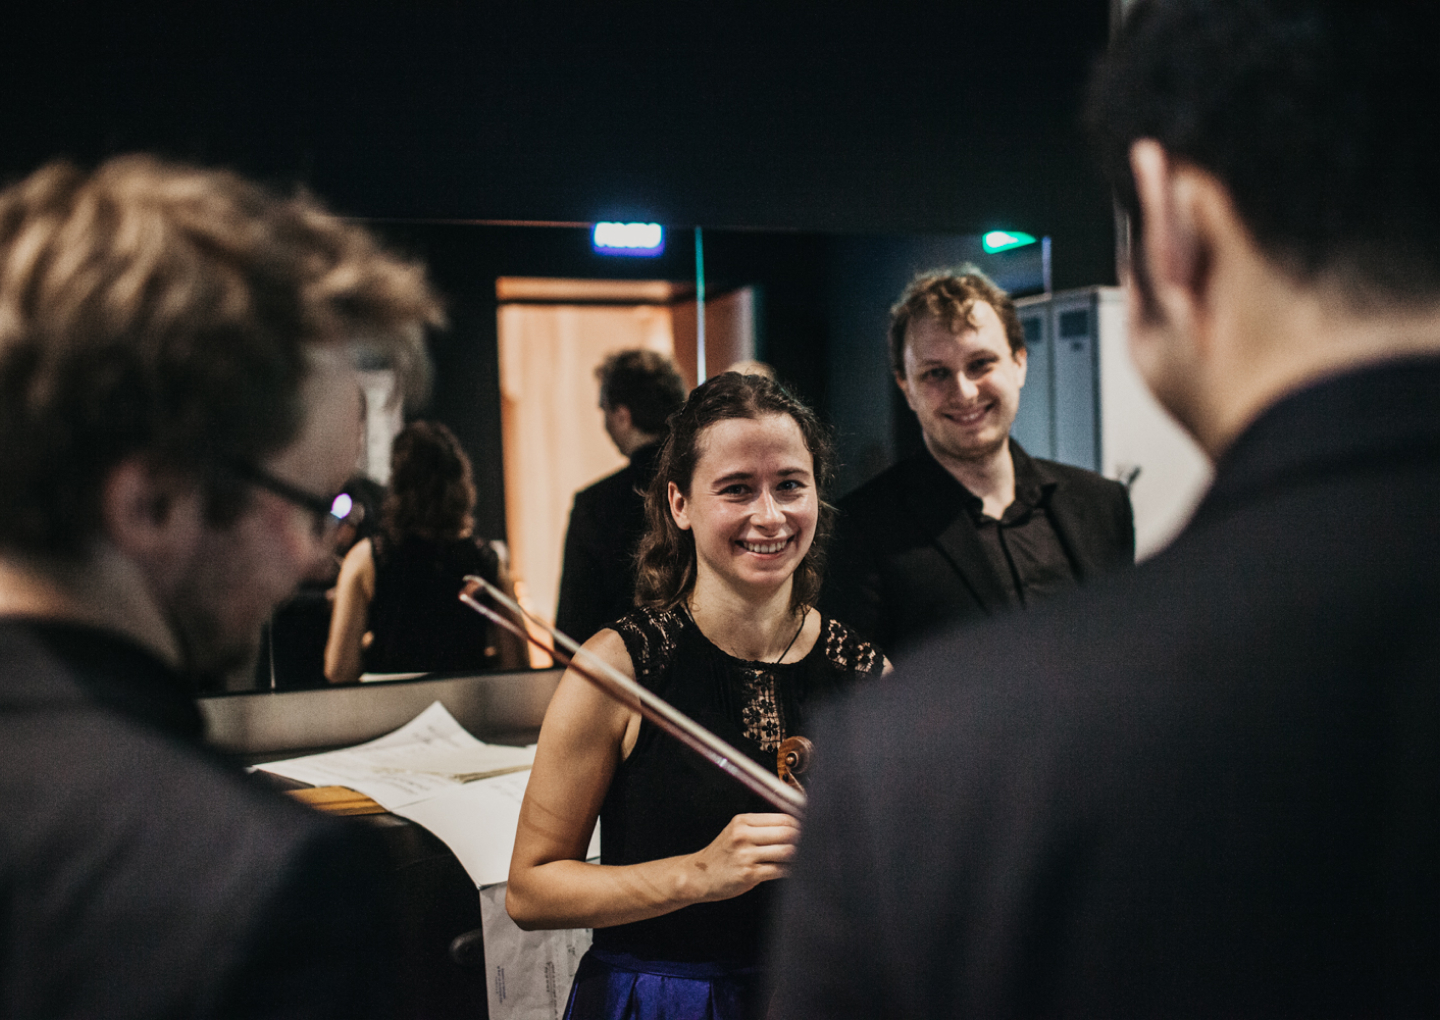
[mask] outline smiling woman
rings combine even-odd
[[[772,529],[771,513],[780,505],[789,506],[793,557],[780,583],[790,609],[812,603],[817,593],[833,511],[820,498],[820,492],[830,481],[833,457],[827,432],[814,413],[772,380],[727,372],[695,390],[682,411],[670,422],[670,438],[662,450],[647,506],[648,532],[638,555],[637,591],[642,604],[669,610],[692,592],[700,571],[699,543],[711,539],[709,527],[697,531],[688,516],[693,497],[699,500],[702,517],[726,496],[731,506],[762,510],[753,539]],[[808,507],[809,527],[801,528],[795,512]],[[768,493],[770,500],[757,505],[753,498]]]
[[[705,431],[706,448],[686,494],[673,480],[667,484],[667,508],[677,529],[690,533],[696,562],[696,583],[703,591],[692,591],[691,601],[697,609],[721,598],[715,587],[752,592],[765,598],[769,589],[793,612],[796,600],[793,573],[812,550],[819,509],[811,456],[795,418],[774,413],[760,418],[740,418],[716,422]]]
[[[568,1018],[655,1017],[683,1003],[676,1015],[731,1018],[762,1015],[759,944],[776,878],[783,877],[799,833],[798,823],[716,772],[697,768],[698,760],[629,707],[609,699],[577,674],[567,671],[545,717],[512,860],[506,907],[523,928],[594,927],[594,943],[579,967],[567,1011]],[[881,673],[885,661],[873,647],[810,608],[821,579],[821,544],[831,512],[821,497],[831,469],[828,439],[816,416],[770,379],[727,373],[699,386],[672,420],[646,500],[649,528],[639,553],[638,609],[590,639],[585,648],[653,691],[767,768],[775,768],[778,747],[788,736],[804,734],[818,701],[858,679]],[[601,864],[587,864],[583,856],[597,817],[603,820]]]

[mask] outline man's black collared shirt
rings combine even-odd
[[[963,498],[975,524],[978,536],[1012,607],[1029,607],[1037,601],[1078,586],[1077,573],[1049,517],[1048,504],[1057,483],[1042,480],[1031,458],[1013,442],[1011,448],[1015,474],[1015,498],[998,520],[985,513],[982,500],[962,486]]]

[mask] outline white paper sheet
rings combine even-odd
[[[340,785],[364,794],[391,811],[458,789],[482,777],[528,769],[533,763],[535,748],[485,744],[468,733],[438,701],[406,725],[389,734],[355,747],[260,765],[263,770],[317,786]]]
[[[485,744],[468,733],[438,701],[406,725],[389,734],[356,747],[261,765],[260,769],[315,785],[341,785],[369,796],[391,812],[426,827],[451,849],[477,887],[507,881],[521,805],[535,755],[534,745],[522,748]],[[599,829],[598,822],[586,858],[599,858]]]
[[[592,934],[589,929],[577,929],[525,932],[513,923],[505,909],[506,883],[482,887],[480,894],[485,955],[488,1006],[490,1020],[559,1020],[563,1013],[579,960],[591,944]]]
[[[523,795],[531,772],[527,770],[471,782],[427,799],[393,809],[394,813],[424,826],[449,846],[478,887],[507,880]],[[587,853],[588,858],[599,858],[599,827],[598,822]]]

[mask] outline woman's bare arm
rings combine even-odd
[[[588,865],[583,859],[600,807],[618,765],[633,747],[641,722],[638,712],[612,699],[575,672],[567,670],[551,702],[542,727],[535,764],[522,808],[507,890],[507,910],[521,928],[602,927],[654,917],[697,902],[726,899],[783,874],[800,830],[788,814],[737,815],[709,846],[696,853],[625,866]],[[633,675],[633,665],[619,635],[608,628],[589,640],[584,647],[628,675]]]
[[[529,643],[523,638],[496,624],[497,665],[502,669],[515,670],[528,668],[530,664]],[[508,549],[503,542],[491,542],[498,556],[496,585],[513,601],[517,598],[510,570]],[[516,619],[513,614],[499,606],[494,606],[496,610],[504,614],[523,630],[526,626],[523,620]]]
[[[332,684],[355,683],[362,673],[362,644],[368,613],[368,607],[373,597],[375,581],[375,569],[371,543],[367,538],[354,545],[344,559],[336,586],[335,598],[324,658],[325,675]]]

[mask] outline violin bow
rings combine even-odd
[[[458,599],[479,613],[547,653],[563,657],[562,663],[620,702],[633,707],[663,731],[680,741],[778,810],[800,819],[805,815],[806,797],[802,791],[787,785],[739,750],[582,646],[567,635],[528,612],[496,586],[478,576],[468,575]],[[553,650],[521,626],[484,603],[477,597],[481,592],[522,620],[530,620],[550,634],[555,643]]]

